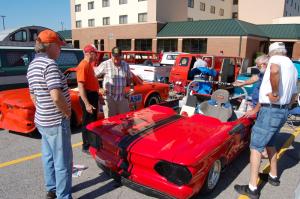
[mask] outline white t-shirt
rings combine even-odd
[[[297,93],[297,83],[298,73],[296,69],[296,68],[292,62],[288,57],[284,56],[275,55],[270,58],[269,62],[264,75],[260,89],[259,96],[259,102],[262,103],[270,103],[270,101],[267,95],[268,93],[272,93],[272,89],[270,79],[270,68],[271,64],[276,64],[280,66],[280,70],[279,91],[279,97],[280,97],[279,101],[274,104],[278,104],[283,105],[285,104],[289,104],[291,100],[292,95],[296,93]]]

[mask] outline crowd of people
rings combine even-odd
[[[60,56],[60,49],[63,43],[55,32],[48,30],[44,30],[37,37],[35,48],[36,54],[34,59],[29,66],[27,76],[31,98],[36,108],[35,123],[42,136],[42,158],[46,191],[46,198],[71,199],[73,155],[72,155],[70,121],[71,115],[71,102],[66,79],[55,61]],[[297,94],[297,72],[292,62],[286,55],[286,50],[284,44],[280,42],[275,42],[269,46],[269,54],[260,56],[255,60],[260,72],[243,83],[235,82],[234,86],[243,86],[249,84],[257,83],[252,96],[252,109],[245,114],[246,117],[257,114],[257,119],[252,129],[250,145],[250,179],[248,185],[235,185],[234,189],[240,194],[244,194],[252,198],[259,198],[257,183],[258,177],[274,186],[279,186],[280,182],[277,172],[277,152],[274,145],[277,136],[281,128],[287,120],[288,108]],[[95,67],[91,64],[95,61],[97,49],[90,44],[84,47],[84,58],[77,67],[77,79],[81,106],[83,114],[82,119],[82,151],[88,154],[89,142],[86,127],[89,123],[96,120],[99,109],[99,88],[98,77],[104,78],[101,93],[104,99],[104,114],[106,118],[129,111],[128,99],[126,99],[125,87],[132,84],[132,77],[128,63],[121,59],[121,50],[117,47],[112,48],[112,58]],[[207,63],[203,60],[196,60],[192,75],[204,74],[215,77],[217,72],[207,67]],[[271,165],[270,174],[259,174],[259,168],[262,155],[265,148]],[[200,77],[206,79],[206,75]],[[131,88],[130,93],[135,92]]]

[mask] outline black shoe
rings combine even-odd
[[[278,177],[274,178],[272,178],[269,174],[263,173],[259,173],[259,178],[263,181],[268,182],[272,185],[275,186],[279,186],[280,184],[279,178]]]
[[[234,188],[237,192],[243,195],[245,195],[252,199],[257,199],[259,198],[259,194],[258,190],[252,191],[250,189],[248,185],[235,185]]]
[[[47,191],[46,198],[47,199],[53,199],[57,198],[57,197],[55,192],[49,191],[48,193]]]

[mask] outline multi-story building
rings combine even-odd
[[[235,13],[238,15],[238,19],[241,20],[256,24],[271,24],[273,20],[273,19],[277,18],[293,16],[300,16],[300,0],[250,0],[252,1],[246,0],[234,0],[235,3],[238,4],[238,13]]]
[[[127,50],[149,50],[156,51],[166,46],[169,50],[175,50],[177,43],[171,43],[177,41],[167,40],[157,41],[156,37],[158,32],[167,22],[180,21],[188,21],[210,19],[223,19],[232,17],[232,0],[217,0],[213,1],[209,0],[70,0],[71,5],[72,37],[75,47],[82,47],[88,43],[93,43],[101,50],[109,50],[115,45]]]

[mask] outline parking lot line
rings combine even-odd
[[[0,163],[0,168],[2,168],[12,165],[24,162],[30,160],[35,159],[41,157],[42,154],[40,153],[36,153],[38,154],[32,154],[34,155],[27,156],[20,158],[10,161],[2,163]],[[80,143],[73,144],[72,147],[73,148],[75,148],[82,145],[82,142],[78,142]]]
[[[293,142],[296,137],[300,134],[300,128],[299,128],[295,130],[290,136],[281,148],[277,155],[277,160],[279,160],[288,149]],[[262,172],[265,173],[269,173],[270,169],[270,163],[269,163],[263,168]],[[237,198],[240,199],[248,199],[250,198],[244,195],[241,195]],[[263,182],[259,179],[258,182],[258,186]]]

